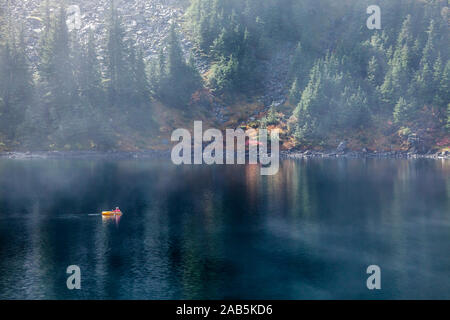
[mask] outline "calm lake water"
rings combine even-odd
[[[220,299],[224,298],[271,299],[405,299],[450,298],[450,162],[437,160],[352,160],[346,159],[283,161],[277,176],[261,177],[258,166],[176,166],[160,160],[27,160],[4,160],[0,161],[0,299]],[[366,268],[371,264],[380,265],[382,290],[368,291]],[[81,290],[68,290],[66,269],[70,264],[81,267]],[[119,205],[125,215],[119,220],[105,220],[97,213]]]

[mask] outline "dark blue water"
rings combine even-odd
[[[212,299],[232,298],[273,299],[407,299],[450,298],[450,162],[431,160],[340,160],[283,161],[278,176],[261,177],[258,166],[176,166],[162,161],[46,160],[0,160],[0,299]],[[373,264],[381,267],[381,291],[371,291],[366,288],[366,267]],[[68,290],[66,286],[66,267],[77,264],[81,269],[81,290]],[[125,215],[120,219],[104,220],[98,213],[119,205]]]

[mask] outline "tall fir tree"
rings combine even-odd
[[[81,95],[86,98],[87,98],[89,102],[97,107],[101,107],[103,99],[103,91],[102,82],[101,67],[97,55],[96,46],[93,32],[89,31],[88,40],[83,47],[82,59],[80,67],[80,74],[79,83]]]
[[[14,139],[18,133],[18,129],[24,120],[26,109],[30,107],[33,96],[34,86],[32,76],[27,57],[23,26],[20,31],[18,41],[13,37],[9,39],[4,48],[0,48],[0,131],[3,131],[9,139]]]
[[[107,57],[106,73],[107,77],[107,86],[110,102],[112,105],[121,103],[125,100],[124,93],[129,85],[127,82],[128,73],[127,48],[124,40],[125,34],[123,24],[121,18],[118,13],[114,0],[110,0],[110,11],[108,19]]]
[[[192,95],[201,85],[201,78],[194,66],[188,64],[183,54],[175,27],[173,25],[166,40],[167,42],[167,59],[160,58],[160,65],[161,79],[159,83],[159,90],[158,95],[162,101],[171,106],[181,108],[187,105]]]

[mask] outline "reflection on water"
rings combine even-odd
[[[450,163],[446,161],[422,160],[319,160],[283,161],[279,173],[274,176],[261,176],[258,165],[236,166],[177,166],[159,161],[39,160],[27,161],[0,160],[0,298],[11,299],[88,299],[180,299],[225,298],[284,299],[356,298],[371,299],[394,298],[450,298]],[[375,292],[366,289],[366,267],[373,263],[382,268],[382,290]],[[81,266],[82,290],[69,291],[66,287],[66,267],[73,264]],[[121,217],[101,217],[100,211],[118,206],[125,212]]]
[[[119,225],[120,220],[122,216],[120,215],[117,215],[113,216],[102,216],[102,221],[104,224],[113,223],[117,226]]]

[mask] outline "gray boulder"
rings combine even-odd
[[[341,141],[343,142],[340,142],[336,150],[338,153],[342,153],[347,151],[347,142],[345,141]]]
[[[429,149],[429,148],[423,139],[422,139],[416,134],[410,134],[408,137],[407,142],[409,146],[408,152],[410,153],[417,154],[426,154]]]

